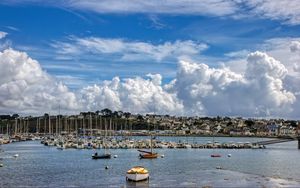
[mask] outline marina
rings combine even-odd
[[[256,142],[235,142],[229,139],[232,137],[228,137],[229,141],[225,142],[214,141],[214,138],[205,137],[203,138],[208,138],[206,142],[199,143],[194,140],[196,139],[192,137],[187,140],[186,137],[159,137],[162,138],[168,138],[166,139],[150,139],[145,136],[136,136],[130,137],[112,136],[107,138],[105,137],[75,137],[71,135],[65,136],[39,136],[32,135],[28,136],[18,136],[18,140],[14,137],[7,137],[0,139],[0,144],[8,144],[14,142],[26,141],[35,140],[40,140],[40,143],[46,146],[55,147],[60,150],[67,149],[149,149],[153,148],[158,149],[190,149],[188,148],[197,149],[213,149],[217,148],[226,149],[264,149],[267,147],[262,144],[256,144]],[[258,138],[248,137],[252,140],[273,140],[266,138]],[[177,139],[168,139],[170,138],[179,138]],[[153,151],[149,151],[149,153]]]
[[[299,160],[300,151],[296,149],[297,141],[271,145],[264,150],[248,149],[226,149],[216,148],[215,152],[223,156],[219,158],[211,158],[212,150],[208,149],[201,150],[189,148],[185,150],[175,148],[171,149],[164,148],[157,149],[160,155],[164,155],[164,159],[160,157],[154,160],[142,160],[138,158],[139,152],[135,149],[116,149],[110,150],[112,156],[116,155],[119,157],[108,160],[93,160],[91,157],[94,152],[103,153],[103,149],[73,149],[59,150],[54,147],[46,147],[41,144],[39,139],[34,141],[18,142],[0,146],[4,152],[0,153],[1,162],[4,166],[0,170],[0,176],[1,178],[0,187],[14,187],[21,184],[25,186],[41,186],[45,187],[68,186],[80,187],[85,186],[96,186],[105,187],[109,186],[124,187],[159,187],[163,186],[182,187],[203,187],[208,186],[217,187],[221,186],[256,187],[300,187]],[[149,181],[136,182],[126,181],[126,173],[130,168],[135,166],[144,166],[149,172]],[[200,137],[196,138],[188,137],[170,138],[172,137],[161,137],[162,140],[175,140],[184,139],[197,141],[199,143],[205,143],[209,138]],[[257,138],[235,138],[234,142],[244,142],[257,140]],[[229,139],[225,137],[220,137],[215,141],[222,142],[227,142]],[[18,158],[12,157],[18,153]],[[231,157],[226,157],[229,153]]]

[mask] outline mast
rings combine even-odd
[[[152,144],[152,134],[150,132],[150,145],[151,153],[154,153],[151,151],[153,151],[152,147],[153,149]]]

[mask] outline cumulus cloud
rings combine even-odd
[[[291,52],[300,52],[300,42],[298,41],[292,41],[290,47]]]
[[[34,113],[57,112],[59,107],[67,112],[76,112],[88,110],[94,111],[105,108],[128,111],[135,113],[153,113],[183,115],[207,115],[214,116],[218,115],[229,116],[264,117],[298,117],[300,100],[300,87],[287,87],[285,82],[291,85],[299,85],[288,72],[284,64],[265,53],[257,51],[248,55],[245,73],[236,73],[225,67],[219,68],[212,68],[206,65],[184,61],[179,62],[176,78],[169,83],[163,84],[161,74],[148,74],[145,78],[139,77],[123,79],[116,77],[111,80],[106,80],[101,83],[85,87],[76,91],[70,91],[67,86],[59,82],[50,75],[43,71],[37,61],[30,58],[27,54],[11,49],[7,49],[0,53],[0,112],[18,112],[30,114]]]
[[[0,82],[0,112],[12,112],[35,113],[40,111],[45,112],[56,110],[60,102],[62,109],[70,110],[74,110],[78,108],[75,95],[71,92],[69,92],[67,87],[61,83],[56,82],[52,77],[42,70],[38,62],[32,59],[25,53],[13,50],[14,49],[7,49],[0,53],[0,73],[1,77]]]
[[[87,105],[88,109],[94,110],[104,108],[110,108],[114,110],[122,110],[129,111],[135,113],[151,113],[174,114],[182,114],[183,110],[183,106],[177,99],[175,94],[169,93],[163,89],[161,79],[162,79],[161,75],[157,74],[153,75],[151,74],[147,76],[151,79],[145,79],[138,77],[131,79],[126,79],[122,82],[118,77],[114,77],[112,81],[106,81],[102,83],[104,84],[86,87],[81,90],[82,102]]]
[[[296,100],[295,95],[288,91],[284,90],[282,83],[282,79],[286,76],[287,71],[283,65],[278,61],[264,53],[260,52],[255,52],[248,55],[246,73],[242,74],[235,73],[226,68],[218,69],[210,68],[204,64],[199,64],[184,62],[180,62],[176,80],[174,84],[175,90],[179,99],[183,101],[186,112],[194,114],[223,115],[264,117],[265,116],[287,115],[292,111],[291,106]]]
[[[208,48],[207,44],[199,43],[190,40],[182,41],[178,40],[173,42],[165,42],[161,44],[156,45],[151,43],[135,41],[130,41],[123,39],[114,39],[104,38],[90,37],[84,38],[70,37],[70,41],[66,42],[57,42],[51,45],[56,48],[58,53],[66,55],[76,55],[89,54],[114,55],[115,58],[128,61],[143,60],[151,59],[156,61],[160,61],[164,59],[187,55],[191,55],[198,54],[202,51]]]

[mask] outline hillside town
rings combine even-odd
[[[294,120],[274,119],[261,119],[234,117],[180,117],[167,115],[145,114],[147,115],[133,114],[128,112],[116,111],[112,111],[108,109],[94,112],[82,112],[77,115],[52,115],[46,114],[37,117],[27,116],[24,117],[17,114],[9,115],[0,115],[0,134],[4,134],[13,135],[25,133],[54,134],[66,134],[75,133],[91,135],[94,134],[98,135],[102,134],[104,130],[109,131],[114,134],[146,135],[150,133],[155,133],[156,135],[175,136],[189,135],[202,136],[242,136],[265,137],[288,136],[296,136],[299,125],[299,121]]]

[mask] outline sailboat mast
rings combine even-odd
[[[150,132],[150,139],[151,137],[150,142],[150,146],[151,152],[152,154],[152,134]]]

